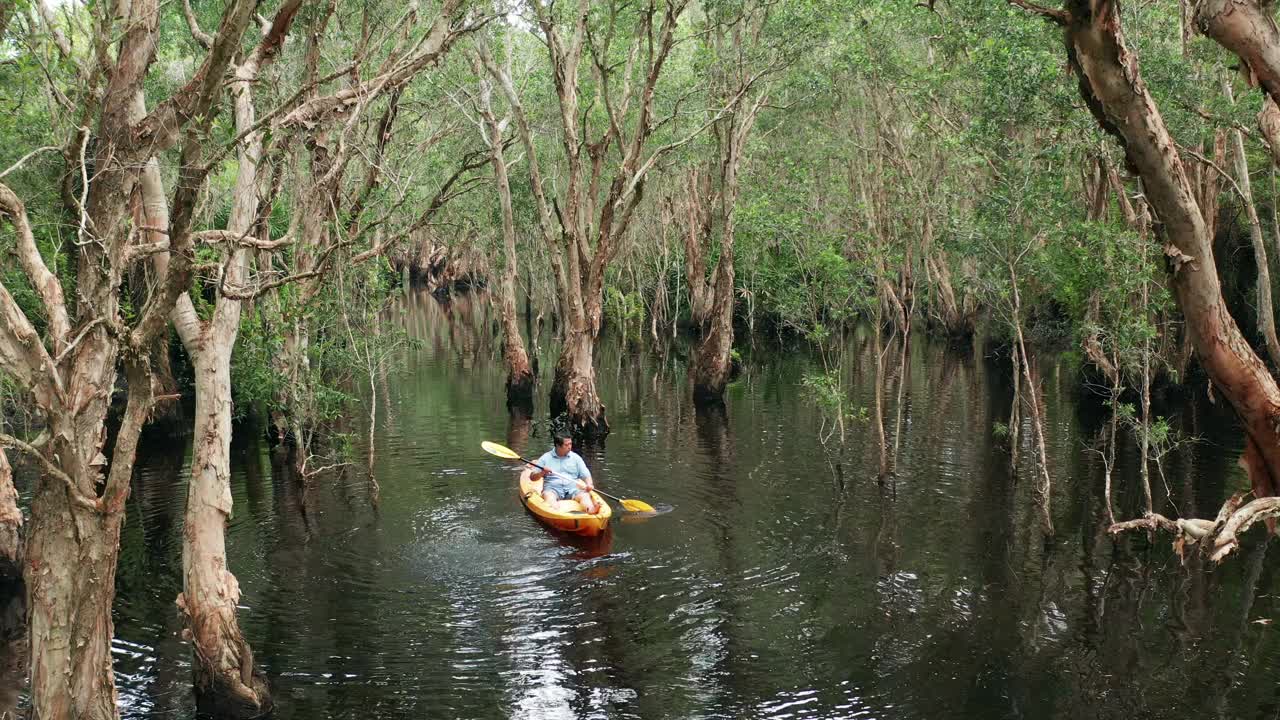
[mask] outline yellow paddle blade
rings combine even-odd
[[[645,512],[650,513],[657,512],[655,508],[644,501],[633,499],[622,499],[620,502],[625,509],[635,512]]]
[[[489,441],[483,441],[481,444],[483,450],[493,455],[508,459],[520,459],[519,455],[509,448]]]

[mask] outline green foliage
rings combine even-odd
[[[992,437],[999,441],[1004,441],[1008,439],[1010,435],[1010,428],[1006,423],[995,421],[992,425]]]
[[[646,307],[642,297],[638,292],[624,293],[615,286],[611,285],[605,289],[605,296],[603,306],[603,311],[606,321],[620,328],[625,338],[629,341],[638,342],[643,334],[643,325],[646,313]]]
[[[249,312],[242,315],[240,328],[231,363],[231,382],[234,412],[238,418],[253,413],[264,417],[273,412],[283,409],[279,400],[283,393],[283,377],[272,362],[282,354],[284,338],[279,329],[270,327],[260,312]]]

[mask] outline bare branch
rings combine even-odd
[[[20,159],[7,169],[0,173],[0,180],[12,172],[18,169],[28,160],[39,153],[54,150],[60,150],[61,148],[57,146],[45,146],[32,151]]]
[[[39,404],[46,408],[51,404],[53,395],[62,396],[61,382],[53,362],[34,328],[5,286],[0,282],[0,369],[16,379],[23,385],[33,391]]]
[[[311,127],[332,115],[345,113],[351,107],[367,102],[381,93],[401,87],[422,70],[438,61],[459,37],[474,28],[456,28],[453,24],[453,16],[459,6],[458,0],[446,0],[429,32],[421,43],[422,49],[411,58],[393,64],[391,68],[367,81],[306,102],[280,120],[277,125],[281,127]]]
[[[1039,15],[1056,24],[1064,26],[1070,22],[1071,17],[1069,13],[1064,10],[1057,10],[1040,6],[1032,3],[1027,0],[1007,0],[1010,4]]]
[[[63,59],[70,59],[72,55],[72,49],[66,37],[57,26],[56,22],[44,0],[34,0],[34,5],[41,20]]]
[[[75,348],[88,333],[91,330],[97,326],[106,322],[104,317],[97,317],[85,325],[76,336],[58,355],[53,361],[55,366],[60,364]]]
[[[134,127],[136,142],[149,147],[154,155],[174,146],[178,137],[178,131],[189,119],[209,112],[222,85],[224,75],[251,19],[256,2],[252,0],[232,0],[225,11],[209,51],[199,69],[187,84],[161,103]]]
[[[195,41],[203,48],[207,50],[211,48],[214,39],[200,28],[197,20],[190,4],[190,0],[183,0],[183,10],[188,26]]]
[[[70,322],[61,284],[45,264],[34,239],[24,204],[8,186],[0,184],[0,219],[8,219],[13,225],[17,238],[17,253],[19,262],[32,285],[39,293],[49,319],[49,335],[56,352],[69,333]]]
[[[11,447],[21,450],[39,463],[45,473],[64,483],[70,498],[74,503],[82,507],[99,511],[100,507],[96,501],[87,497],[79,490],[74,481],[51,461],[37,448],[30,444],[10,435],[0,432],[0,446]]]

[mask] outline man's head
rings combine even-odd
[[[573,443],[571,435],[565,432],[556,432],[553,437],[556,454],[561,457],[566,456],[571,451]]]

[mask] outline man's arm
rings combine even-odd
[[[534,472],[529,476],[533,480],[539,480],[543,479],[547,476],[549,471],[544,468],[548,468],[547,456],[547,452],[537,460],[537,465],[541,465],[543,469],[534,468]]]

